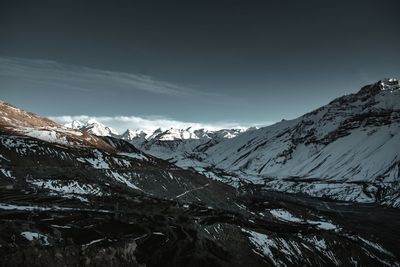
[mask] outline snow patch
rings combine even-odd
[[[50,244],[47,236],[36,232],[32,232],[26,231],[25,232],[21,232],[21,236],[22,236],[28,240],[31,241],[38,240],[42,245],[46,246]]]
[[[80,183],[76,181],[54,180],[33,180],[28,182],[36,186],[54,191],[58,193],[67,194],[95,195],[99,196],[103,195],[102,190],[98,187],[95,185],[86,184]]]
[[[110,173],[111,177],[133,189],[138,190],[142,190],[134,184],[128,180],[130,178],[125,177],[125,176],[118,173],[119,172],[110,171]]]
[[[300,218],[296,217],[289,212],[285,210],[281,209],[274,209],[269,211],[272,215],[280,220],[291,222],[299,223],[305,221]]]
[[[10,170],[2,169],[0,169],[0,170],[3,174],[5,176],[12,179],[16,179],[14,176],[13,177]]]

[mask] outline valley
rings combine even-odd
[[[76,122],[64,126],[4,102],[0,103],[0,243],[1,266],[256,266],[400,266],[400,255],[397,247],[400,234],[399,183],[399,165],[398,152],[400,132],[398,99],[400,90],[399,81],[390,79],[364,87],[356,94],[341,97],[322,107],[297,119],[277,123],[263,128],[209,130],[191,129],[160,129],[149,135],[142,131],[128,132],[120,135],[97,122]]]

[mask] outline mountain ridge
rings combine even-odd
[[[276,265],[281,266],[319,266],[344,264],[400,266],[398,244],[400,214],[398,209],[385,208],[374,204],[357,204],[330,201],[325,195],[317,199],[269,191],[265,179],[261,184],[248,183],[252,177],[240,177],[238,172],[230,174],[207,162],[206,157],[210,150],[227,148],[226,143],[246,141],[249,136],[258,137],[265,129],[251,129],[232,138],[224,138],[229,131],[216,134],[209,139],[156,139],[164,134],[159,130],[152,140],[146,140],[142,145],[163,150],[165,156],[171,156],[171,150],[177,153],[168,161],[160,159],[140,150],[129,141],[110,136],[97,136],[84,131],[72,130],[6,104],[0,104],[2,118],[0,122],[0,224],[0,254],[5,265],[24,266],[31,264],[58,266],[86,264],[100,266],[108,265],[157,266],[165,262],[170,266],[239,266],[247,265],[254,266]],[[284,128],[276,133],[281,138],[292,134],[298,144],[315,140],[303,132],[303,127],[284,129],[294,122],[285,121],[274,128]],[[243,167],[240,161],[263,148],[256,139],[235,150],[240,159],[222,158],[222,164],[226,160]],[[229,184],[225,179],[228,174],[239,187],[235,188],[209,178],[213,178]],[[388,122],[375,117],[371,124],[377,127],[387,126]],[[181,159],[186,161],[187,170],[180,168]],[[198,173],[210,174],[208,178]],[[311,126],[301,121],[301,125]]]
[[[398,79],[388,78],[363,87],[358,92],[336,98],[327,104],[293,120],[285,120],[266,127],[245,131],[230,139],[213,138],[200,144],[194,140],[130,140],[134,145],[150,154],[167,160],[183,168],[193,169],[202,173],[211,178],[223,181],[235,186],[240,186],[243,181],[266,185],[266,189],[297,193],[305,193],[314,196],[327,196],[335,199],[365,202],[377,202],[396,207],[400,206],[400,197],[397,191],[400,179],[400,165],[398,148],[400,144],[400,87]]]

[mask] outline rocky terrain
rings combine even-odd
[[[291,199],[287,195],[271,194],[254,196],[246,195],[234,199],[237,207],[234,211],[192,202],[186,202],[130,192],[117,191],[105,196],[85,195],[87,201],[51,194],[45,190],[21,188],[8,189],[2,188],[0,196],[0,252],[3,266],[198,266],[399,266],[398,241],[400,215],[398,211],[371,205],[351,205],[298,197]]]
[[[358,184],[366,197],[380,194],[384,200],[389,194],[381,189],[374,191],[371,187],[373,174],[364,170],[378,169],[371,152],[365,160],[371,160],[360,171],[366,179],[360,180],[356,174],[344,181],[321,177],[331,190],[325,191],[326,185],[316,190],[318,198],[312,198],[291,186],[291,194],[281,193],[270,185],[274,182],[318,184],[322,181],[309,176],[272,177],[266,170],[285,170],[284,166],[300,159],[298,149],[308,147],[306,143],[319,149],[313,161],[319,160],[330,144],[356,133],[377,138],[364,140],[375,153],[379,152],[372,140],[376,140],[388,157],[396,155],[397,101],[381,110],[382,101],[370,101],[385,98],[388,91],[396,98],[398,90],[394,80],[364,88],[357,94],[338,99],[321,109],[290,122],[285,122],[261,129],[252,129],[242,133],[231,132],[234,138],[214,137],[190,150],[187,154],[179,152],[174,159],[164,160],[144,152],[119,136],[100,136],[91,134],[88,129],[78,130],[64,127],[56,123],[3,102],[0,103],[0,266],[400,266],[398,239],[400,235],[400,210],[371,201],[358,201],[370,203],[354,203],[341,200],[353,200],[354,190],[347,194],[350,199],[343,199],[343,187],[351,183]],[[153,147],[151,139],[160,146],[173,143],[190,143],[193,138],[183,138],[185,131],[160,132],[160,137],[147,138],[143,146]],[[329,112],[348,103],[349,118],[358,118],[349,113],[362,100],[365,105],[359,112],[378,112],[379,115],[367,116],[362,120],[339,119]],[[316,132],[324,122],[313,120],[319,127],[304,122],[305,118],[315,118],[322,111],[339,125],[323,134]],[[395,156],[392,165],[379,164],[390,167],[380,172],[391,174],[374,180],[382,183],[399,180],[391,166],[397,162]],[[266,151],[279,155],[268,168],[255,168],[263,155],[270,156]],[[382,138],[382,131],[394,134],[391,138]],[[339,197],[334,201],[331,192],[338,192]],[[395,187],[390,184],[391,196],[395,195]],[[231,154],[219,149],[229,146]],[[280,151],[288,151],[288,145],[295,146],[284,155]],[[188,160],[199,165],[183,165]],[[206,161],[209,151],[215,151]],[[389,115],[385,115],[390,108],[394,109]],[[167,136],[181,136],[172,140]],[[283,145],[275,149],[272,144]],[[309,128],[314,137],[307,133]]]
[[[184,200],[202,200],[202,194],[207,195],[203,199],[215,204],[212,199],[224,206],[234,190],[224,184],[212,181],[194,172],[181,169],[172,164],[141,152],[128,142],[110,137],[101,137],[78,131],[66,129],[55,123],[15,108],[5,103],[1,103],[2,115],[6,115],[1,122],[0,136],[1,172],[4,177],[0,183],[47,189],[51,191],[66,194],[76,191],[82,195],[97,192],[101,195],[111,193],[114,188],[150,193],[163,197],[174,198],[178,196]],[[22,118],[31,122],[36,120],[40,122],[26,127]],[[10,110],[20,115],[19,120],[12,118]]]

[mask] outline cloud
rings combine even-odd
[[[150,76],[135,74],[102,70],[79,66],[69,65],[49,60],[0,57],[0,89],[16,92],[21,96],[40,98],[43,102],[52,101],[51,97],[58,96],[57,101],[65,101],[72,109],[76,102],[97,109],[103,113],[110,110],[118,109],[119,101],[123,97],[131,99],[132,104],[137,98],[139,102],[143,93],[150,94],[150,99],[155,100],[145,107],[146,111],[158,103],[164,103],[165,96],[174,96],[168,98],[168,104],[175,104],[181,101],[202,101],[202,109],[208,107],[210,102],[214,101],[220,106],[230,102],[231,96],[225,96],[215,93],[198,91],[156,79]],[[145,117],[131,116],[90,116],[86,115],[74,116],[55,116],[50,118],[62,124],[75,120],[86,121],[93,119],[122,133],[127,129],[135,130],[139,129],[147,131],[153,131],[159,128],[163,129],[176,128],[184,129],[190,127],[197,129],[217,130],[231,128],[247,128],[253,126],[263,126],[271,124],[271,122],[253,123],[241,123],[229,121],[203,122],[180,121],[163,116],[154,115]],[[110,97],[110,107],[95,103],[100,99],[109,100],[105,97]],[[142,107],[142,102],[135,105]],[[104,112],[103,107],[109,109]],[[182,96],[190,96],[183,99]],[[125,94],[132,91],[132,94]]]
[[[195,90],[177,85],[164,81],[158,80],[146,75],[135,74],[120,72],[115,72],[85,67],[63,64],[53,61],[45,60],[14,58],[0,58],[0,78],[10,80],[17,85],[16,87],[21,88],[28,87],[32,89],[38,88],[42,89],[87,92],[113,91],[117,92],[133,90],[156,94],[173,95],[187,95],[196,94]]]
[[[165,130],[171,128],[180,128],[184,129],[190,127],[197,129],[203,128],[209,130],[213,130],[237,128],[246,128],[254,126],[260,127],[272,124],[272,122],[254,123],[246,123],[244,124],[232,122],[224,122],[208,123],[190,122],[180,121],[159,116],[140,117],[134,116],[116,116],[112,117],[102,116],[89,116],[85,115],[71,116],[68,115],[64,116],[59,116],[49,117],[50,119],[62,124],[64,124],[76,120],[82,121],[95,120],[118,131],[119,133],[123,133],[127,129],[135,130],[140,129],[146,131],[153,131],[159,128]]]

